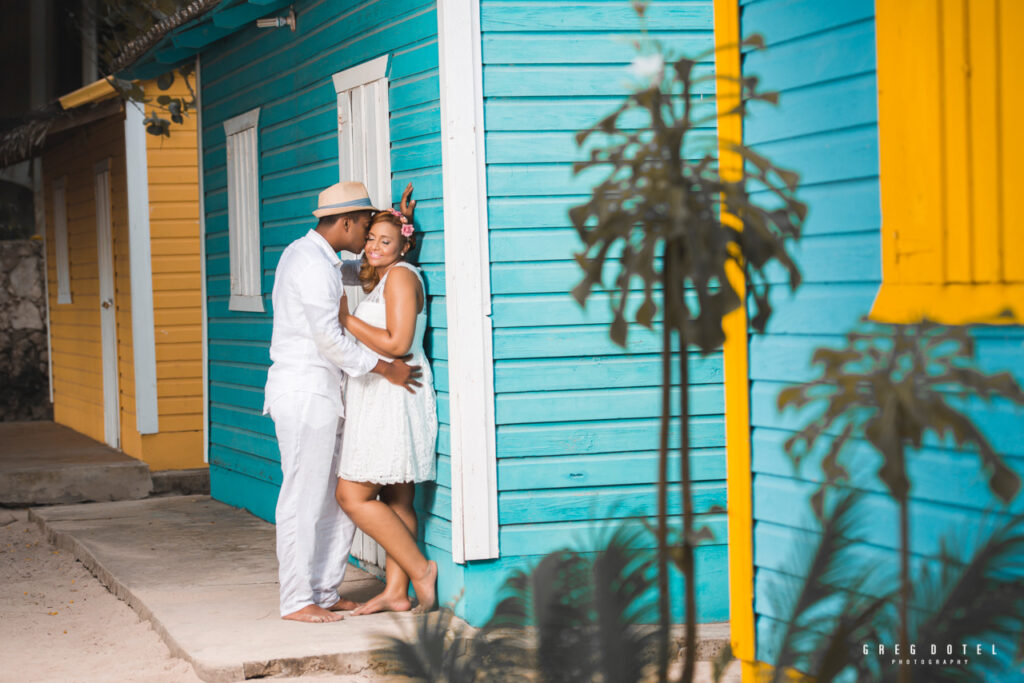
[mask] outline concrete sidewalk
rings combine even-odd
[[[306,624],[281,621],[278,611],[278,589],[273,526],[247,513],[200,495],[88,504],[31,509],[30,514],[56,546],[73,553],[106,586],[152,624],[174,654],[190,662],[199,676],[208,681],[232,681],[276,675],[297,675],[307,672],[366,673],[384,668],[378,658],[388,636],[402,636],[413,631],[418,616],[385,614],[369,615],[330,624]],[[377,579],[354,567],[349,567],[340,593],[353,600],[366,600],[383,587]]]

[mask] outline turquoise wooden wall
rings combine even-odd
[[[799,256],[806,282],[794,297],[782,286],[774,291],[775,312],[765,334],[751,336],[750,355],[754,507],[755,606],[759,660],[772,660],[772,637],[782,615],[773,599],[789,576],[787,572],[809,526],[807,499],[820,477],[819,462],[809,462],[795,475],[781,443],[804,422],[791,412],[780,415],[774,406],[780,388],[816,375],[809,362],[816,346],[841,346],[844,333],[869,311],[881,279],[880,217],[873,1],[865,0],[824,3],[813,0],[763,0],[742,2],[741,27],[744,36],[759,32],[766,38],[767,50],[745,56],[743,74],[761,76],[764,88],[782,91],[778,109],[759,108],[745,121],[744,141],[782,165],[796,169],[801,175],[800,195],[811,207]],[[912,462],[912,548],[917,564],[935,557],[941,535],[955,529],[965,541],[994,502],[978,473],[977,457],[931,442]],[[867,474],[856,485],[867,492],[865,559],[878,567],[898,568],[898,512],[874,477],[879,458],[861,442],[854,457]],[[1024,471],[1024,415],[1003,406],[975,405],[971,411],[999,452],[1008,455],[1012,464]],[[982,362],[989,370],[1012,369],[1024,381],[1021,327],[981,329],[977,334]],[[1019,513],[1024,507],[1020,498],[1011,508]]]
[[[467,565],[467,594],[484,596],[468,609],[474,624],[492,608],[498,594],[483,592],[501,581],[511,568],[527,566],[546,553],[565,547],[591,551],[621,519],[651,519],[656,511],[655,489],[660,397],[659,335],[636,328],[630,331],[630,347],[624,351],[609,340],[607,298],[598,294],[584,312],[568,295],[582,273],[572,257],[580,245],[568,217],[568,208],[585,200],[596,176],[573,177],[572,163],[586,157],[575,145],[574,132],[591,126],[623,100],[630,88],[626,67],[636,53],[631,42],[640,37],[640,23],[629,3],[617,0],[571,4],[548,0],[520,4],[486,0],[481,3],[483,78],[494,339],[500,539],[501,559]],[[692,357],[693,452],[696,508],[721,540],[699,548],[699,619],[704,622],[728,620],[725,514],[711,509],[726,506],[722,371],[720,353],[705,359]],[[713,46],[711,1],[651,2],[646,23],[670,51],[694,55]],[[713,107],[712,90],[699,96]],[[678,454],[671,470],[678,473]]]
[[[270,340],[272,308],[270,298],[277,261],[286,245],[316,225],[311,213],[320,189],[339,181],[336,100],[331,74],[385,54],[390,54],[391,159],[395,200],[408,181],[413,181],[418,202],[416,220],[421,233],[420,261],[427,272],[430,325],[427,347],[434,368],[440,419],[438,483],[421,486],[418,495],[422,530],[430,556],[441,564],[441,598],[455,597],[462,588],[462,571],[450,561],[450,510],[444,317],[440,129],[436,11],[432,0],[391,0],[385,3],[331,0],[297,4],[298,31],[246,28],[206,48],[202,54],[202,85],[210,376],[210,462],[212,495],[219,500],[245,508],[272,521],[280,482],[279,456],[272,421],[261,414]],[[229,285],[224,120],[257,106],[261,107],[259,121],[261,242],[265,315],[228,311]]]

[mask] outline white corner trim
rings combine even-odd
[[[47,355],[49,390],[49,399],[52,404],[54,400],[51,329],[52,325],[49,290],[48,245],[45,204],[45,190],[43,174],[42,159],[37,157],[32,160],[32,180],[34,199],[34,215],[37,234],[42,236],[44,298],[46,314]]]
[[[389,63],[389,55],[385,55],[334,74],[333,79],[336,94],[352,89],[386,77]]]
[[[53,181],[52,190],[54,225],[55,267],[55,278],[57,286],[57,304],[71,304],[70,271],[67,216],[67,199],[66,195],[67,179],[66,175]]]
[[[260,106],[253,109],[226,120],[223,125],[224,125],[226,135],[233,135],[247,129],[256,127],[259,119]]]
[[[201,355],[202,359],[203,459],[205,463],[209,463],[209,348],[206,269],[206,229],[204,183],[203,126],[201,92],[201,70],[200,57],[197,53],[195,60],[194,77],[195,99],[198,171],[200,284],[201,288]]]
[[[499,557],[493,365],[486,178],[483,120],[482,71],[479,0],[438,0],[438,31],[443,178],[443,203],[451,445],[452,507],[452,556],[457,563]]]
[[[155,348],[155,329],[153,297],[146,139],[143,110],[136,102],[125,102],[125,146],[128,214],[132,333],[136,414],[136,423],[139,434],[159,433],[159,424]]]
[[[229,310],[251,312],[264,312],[263,297],[258,295],[241,295],[231,294],[229,301]]]

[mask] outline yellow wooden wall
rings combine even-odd
[[[95,164],[108,157],[112,159],[111,170],[112,217],[115,226],[125,222],[124,147],[123,116],[116,115],[73,130],[57,137],[44,154],[43,161],[47,224],[47,275],[49,284],[54,406],[54,420],[102,442],[104,437],[102,366],[96,224],[95,219]],[[58,304],[54,223],[53,182],[62,177],[66,178],[67,225],[71,304]],[[115,282],[119,322],[121,313],[130,303],[120,292],[119,282]],[[121,262],[116,256],[115,277]]]
[[[159,434],[142,436],[144,458],[153,469],[172,469],[203,466],[203,394],[198,172],[196,124],[195,112],[191,110],[180,125],[172,123],[170,137],[147,135],[151,246],[159,422]],[[170,89],[160,90],[154,81],[143,83],[146,96],[154,100],[161,95],[191,99],[192,94],[183,77],[178,73]]]
[[[47,202],[47,255],[53,348],[54,420],[102,442],[103,438],[103,406],[94,189],[94,165],[104,158],[111,157],[112,221],[122,451],[147,463],[154,470],[202,467],[203,463],[203,398],[197,147],[195,112],[181,124],[172,124],[170,137],[146,135],[159,433],[141,436],[137,429],[134,374],[129,227],[127,217],[127,190],[123,114],[82,126],[53,140],[43,157]],[[52,181],[62,176],[67,177],[68,235],[72,305],[57,304]],[[170,89],[161,92],[154,82],[142,83],[147,97],[155,100],[160,95],[192,97],[180,74]]]
[[[1017,34],[1024,25],[1024,3],[1005,0],[936,3],[932,0],[879,0],[876,19],[880,162],[883,223],[883,285],[872,314],[879,319],[907,322],[926,316],[946,322],[995,322],[994,315],[1003,309],[1012,311],[1018,323],[1024,319],[1024,266],[1019,254],[1024,247],[1024,219],[1014,204],[1024,178],[1024,133],[1017,119],[1024,100],[1016,78],[1024,67],[1024,43]]]

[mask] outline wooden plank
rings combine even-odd
[[[523,32],[493,32],[484,34],[481,47],[483,63],[488,64],[629,64],[637,53],[635,44],[645,39],[644,33],[618,31],[618,26],[610,25],[607,32],[571,35],[572,49],[566,49],[567,34],[561,32],[555,33],[536,32],[533,28]],[[676,31],[658,37],[666,55],[693,57],[710,51],[713,46],[713,38],[710,32],[690,32]],[[566,12],[563,8],[554,11]]]
[[[581,552],[592,552],[606,546],[609,525],[605,520],[596,521],[574,521],[503,526],[501,530],[501,547],[508,552],[502,557],[541,555],[569,548]],[[699,515],[696,519],[696,527],[707,526],[716,540],[715,544],[702,545],[697,548],[697,565],[700,566],[700,558],[703,552],[716,548],[725,549],[719,545],[726,537],[725,515],[720,513]],[[654,519],[648,518],[647,522],[652,525],[656,523]],[[678,528],[676,524],[670,524],[670,529]],[[654,542],[652,537],[648,542],[652,547]]]
[[[527,491],[569,488],[579,489],[619,485],[653,484],[657,481],[658,453],[654,451],[581,455],[563,455],[514,458],[503,458],[498,465],[499,481],[502,491]],[[691,449],[690,455],[693,481],[724,480],[726,475],[725,452],[722,448]],[[669,456],[670,482],[678,482],[680,454],[676,451]]]
[[[591,389],[564,391],[540,391],[498,395],[496,403],[496,423],[501,424],[534,424],[641,418],[660,415],[661,405],[661,386],[648,387]],[[722,385],[695,385],[689,389],[691,415],[724,415],[724,402]],[[679,414],[678,398],[674,397],[671,407],[673,414]]]
[[[999,45],[997,38],[999,30],[996,8],[997,0],[984,0],[967,3],[966,34],[965,39],[969,69],[967,96],[968,111],[966,132],[969,152],[971,208],[970,225],[973,282],[992,283],[1003,281],[1003,246],[1000,213],[1001,204],[1000,189],[1004,180],[1001,176],[1002,126],[998,113],[1001,91],[998,57]]]
[[[629,353],[656,353],[660,351],[660,335],[633,323],[629,327],[627,347],[623,348],[613,343],[610,339],[607,325],[531,327],[496,329],[494,333],[494,350],[496,359],[521,358],[544,358],[563,357],[565,352],[562,346],[567,338],[573,339],[573,351],[580,356],[617,356]]]
[[[650,451],[658,447],[658,419],[628,420],[598,421],[584,423],[498,426],[497,437],[499,458],[567,454],[581,454],[636,450]],[[698,417],[690,420],[691,434],[691,446],[696,448],[721,447],[724,443],[724,427],[722,417]],[[679,443],[679,424],[675,422],[670,431],[670,448],[677,448]]]
[[[1017,2],[1000,2],[999,9],[998,35],[1000,80],[999,98],[1001,135],[1000,144],[1000,180],[1001,184],[999,220],[1002,231],[1003,272],[1006,282],[1024,283],[1024,260],[1016,256],[1024,252],[1024,217],[1016,209],[1016,188],[1024,187],[1024,128],[1015,124],[1018,114],[1024,107],[1024,93],[1016,86],[1014,75],[1024,72],[1024,41],[1019,40],[1019,28],[1024,25],[1024,5]]]
[[[848,0],[836,3],[821,3],[814,0],[768,0],[764,2],[753,3],[743,9],[743,17],[744,25],[754,27],[764,38],[767,45],[773,45],[806,36],[820,35],[848,24],[872,20],[874,16],[874,3],[870,0]]]
[[[529,523],[621,519],[641,516],[645,517],[654,516],[657,512],[657,492],[649,485],[635,486],[612,486],[599,488],[541,490],[518,492],[502,492],[499,496],[499,517],[501,525]],[[692,490],[694,512],[698,514],[724,510],[726,503],[725,486],[724,481],[716,482],[693,482]],[[669,496],[669,514],[678,515],[681,509],[681,502],[677,493]]]
[[[942,255],[931,237],[942,221],[943,197],[939,196],[942,180],[940,112],[946,107],[936,53],[939,43],[939,23],[937,6],[926,3],[882,3],[878,8],[879,149],[882,189],[884,273],[886,282],[933,283],[941,279]]]
[[[500,360],[495,363],[495,385],[498,393],[576,389],[597,389],[605,387],[661,386],[661,360],[659,355],[637,355],[559,358],[547,359]],[[722,359],[718,352],[706,357],[691,352],[689,359],[691,385],[722,383]],[[679,383],[678,354],[672,354],[672,382]]]
[[[484,97],[541,97],[564,96],[626,96],[632,92],[633,86],[630,82],[629,72],[624,64],[620,74],[610,73],[607,65],[577,65],[567,66],[559,65],[527,66],[485,65],[484,70]],[[713,95],[713,86],[709,81],[694,86],[694,94]],[[712,70],[709,65],[699,65],[693,70],[696,76],[708,75]]]
[[[875,28],[871,21],[860,21],[831,31],[811,34],[773,47],[769,50],[750,52],[744,56],[743,74],[756,75],[761,79],[760,86],[766,90],[786,91],[816,83],[844,78],[872,72],[875,66]],[[815,58],[811,63],[806,60],[806,54],[814,54]]]
[[[481,28],[483,32],[525,31],[584,32],[591,31],[606,32],[610,28],[638,30],[642,24],[631,5],[599,2],[496,2],[492,0],[484,0],[481,5]],[[712,12],[709,4],[672,1],[651,3],[645,14],[647,26],[670,26],[677,30],[711,31],[712,27]]]
[[[750,115],[744,125],[744,144],[757,145],[771,141],[816,134],[853,127],[871,125],[877,122],[876,90],[877,84],[873,73],[865,73],[836,80],[830,80],[823,83],[817,82],[785,92],[776,106],[751,102],[749,106]],[[821,106],[821,102],[828,102],[830,106]]]

